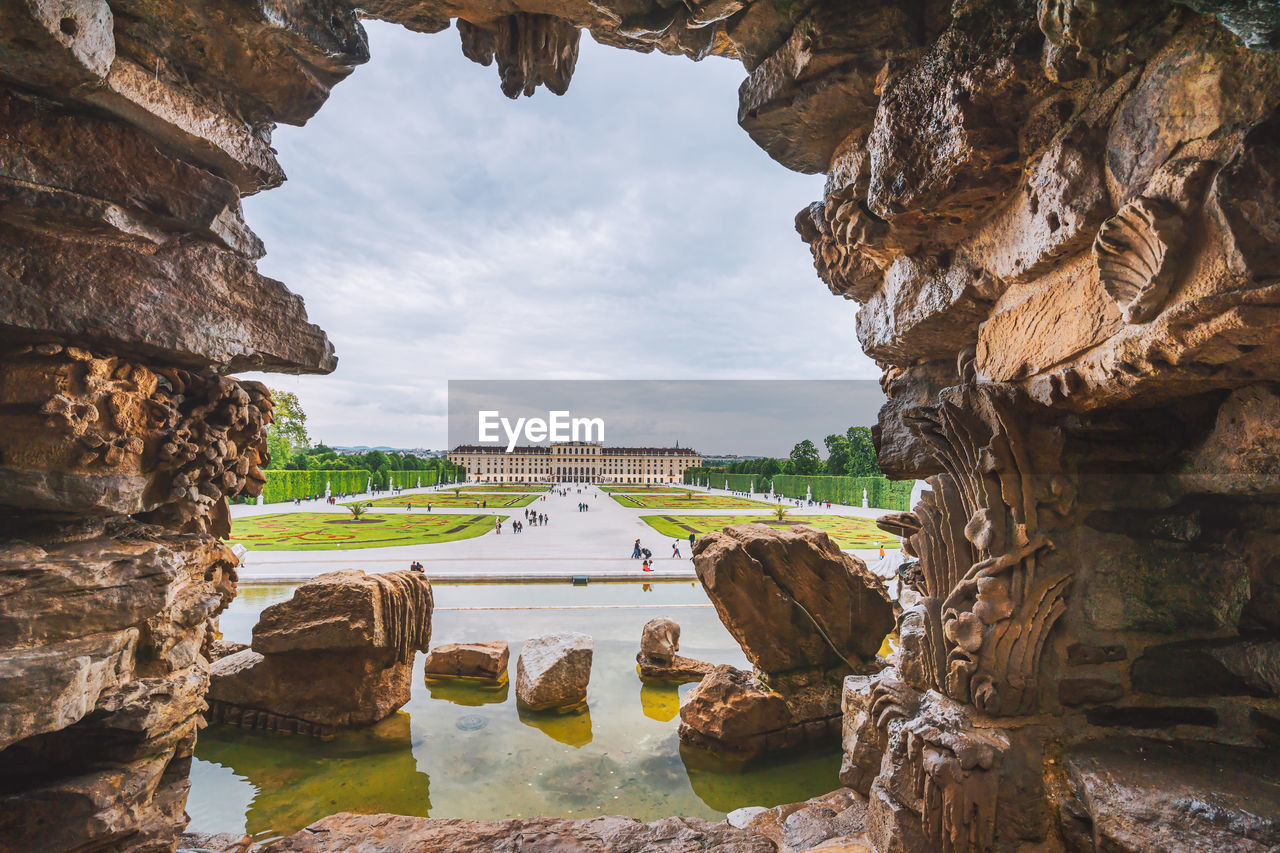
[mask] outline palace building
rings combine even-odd
[[[613,484],[657,484],[682,483],[685,469],[702,465],[702,455],[688,448],[610,447],[588,442],[571,442],[545,446],[518,446],[511,452],[498,445],[460,445],[448,453],[447,460],[465,469],[468,480],[487,482],[565,482]]]

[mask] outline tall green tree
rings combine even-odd
[[[849,452],[849,442],[846,435],[832,434],[825,437],[824,441],[828,454],[825,466],[825,474],[833,476],[845,476],[848,468],[850,459]]]
[[[811,440],[806,439],[796,444],[789,457],[794,473],[798,475],[809,475],[817,473],[821,466],[821,462],[818,450]]]
[[[296,451],[305,450],[311,445],[306,428],[306,415],[295,393],[274,389],[270,389],[274,407],[273,411],[274,421],[268,426],[267,433],[268,449],[272,458],[269,468],[284,468]]]
[[[880,476],[882,473],[879,467],[870,427],[849,427],[846,436],[848,451],[847,476]]]

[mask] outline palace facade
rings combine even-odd
[[[545,446],[518,446],[511,452],[498,445],[460,445],[448,453],[449,461],[465,469],[468,480],[486,482],[566,482],[616,484],[658,484],[681,483],[686,468],[702,466],[702,456],[688,448],[610,447],[588,442],[570,442]]]

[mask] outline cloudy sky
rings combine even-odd
[[[807,248],[792,229],[795,212],[821,195],[822,177],[793,174],[769,159],[736,124],[736,90],[745,73],[737,62],[713,58],[698,62],[600,47],[584,34],[577,71],[566,97],[545,92],[512,102],[500,94],[496,71],[465,60],[454,29],[430,37],[367,21],[373,59],[335,89],[328,103],[306,128],[280,127],[273,140],[290,180],[282,187],[245,200],[246,217],[269,248],[259,268],[304,296],[311,319],[329,332],[341,362],[328,377],[264,376],[269,385],[299,394],[314,438],[329,443],[441,448],[446,441],[447,379],[869,379],[879,375],[853,338],[854,304],[832,297],[813,272]]]

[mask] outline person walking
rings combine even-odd
[[[679,549],[679,541],[675,541],[672,546],[673,550],[672,559],[682,559]]]
[[[632,559],[637,559],[641,557],[641,549],[640,540],[636,538],[634,545],[633,552],[631,556]]]
[[[688,539],[691,552],[691,559],[692,557],[692,551],[695,541],[695,534],[691,532],[688,535]]]

